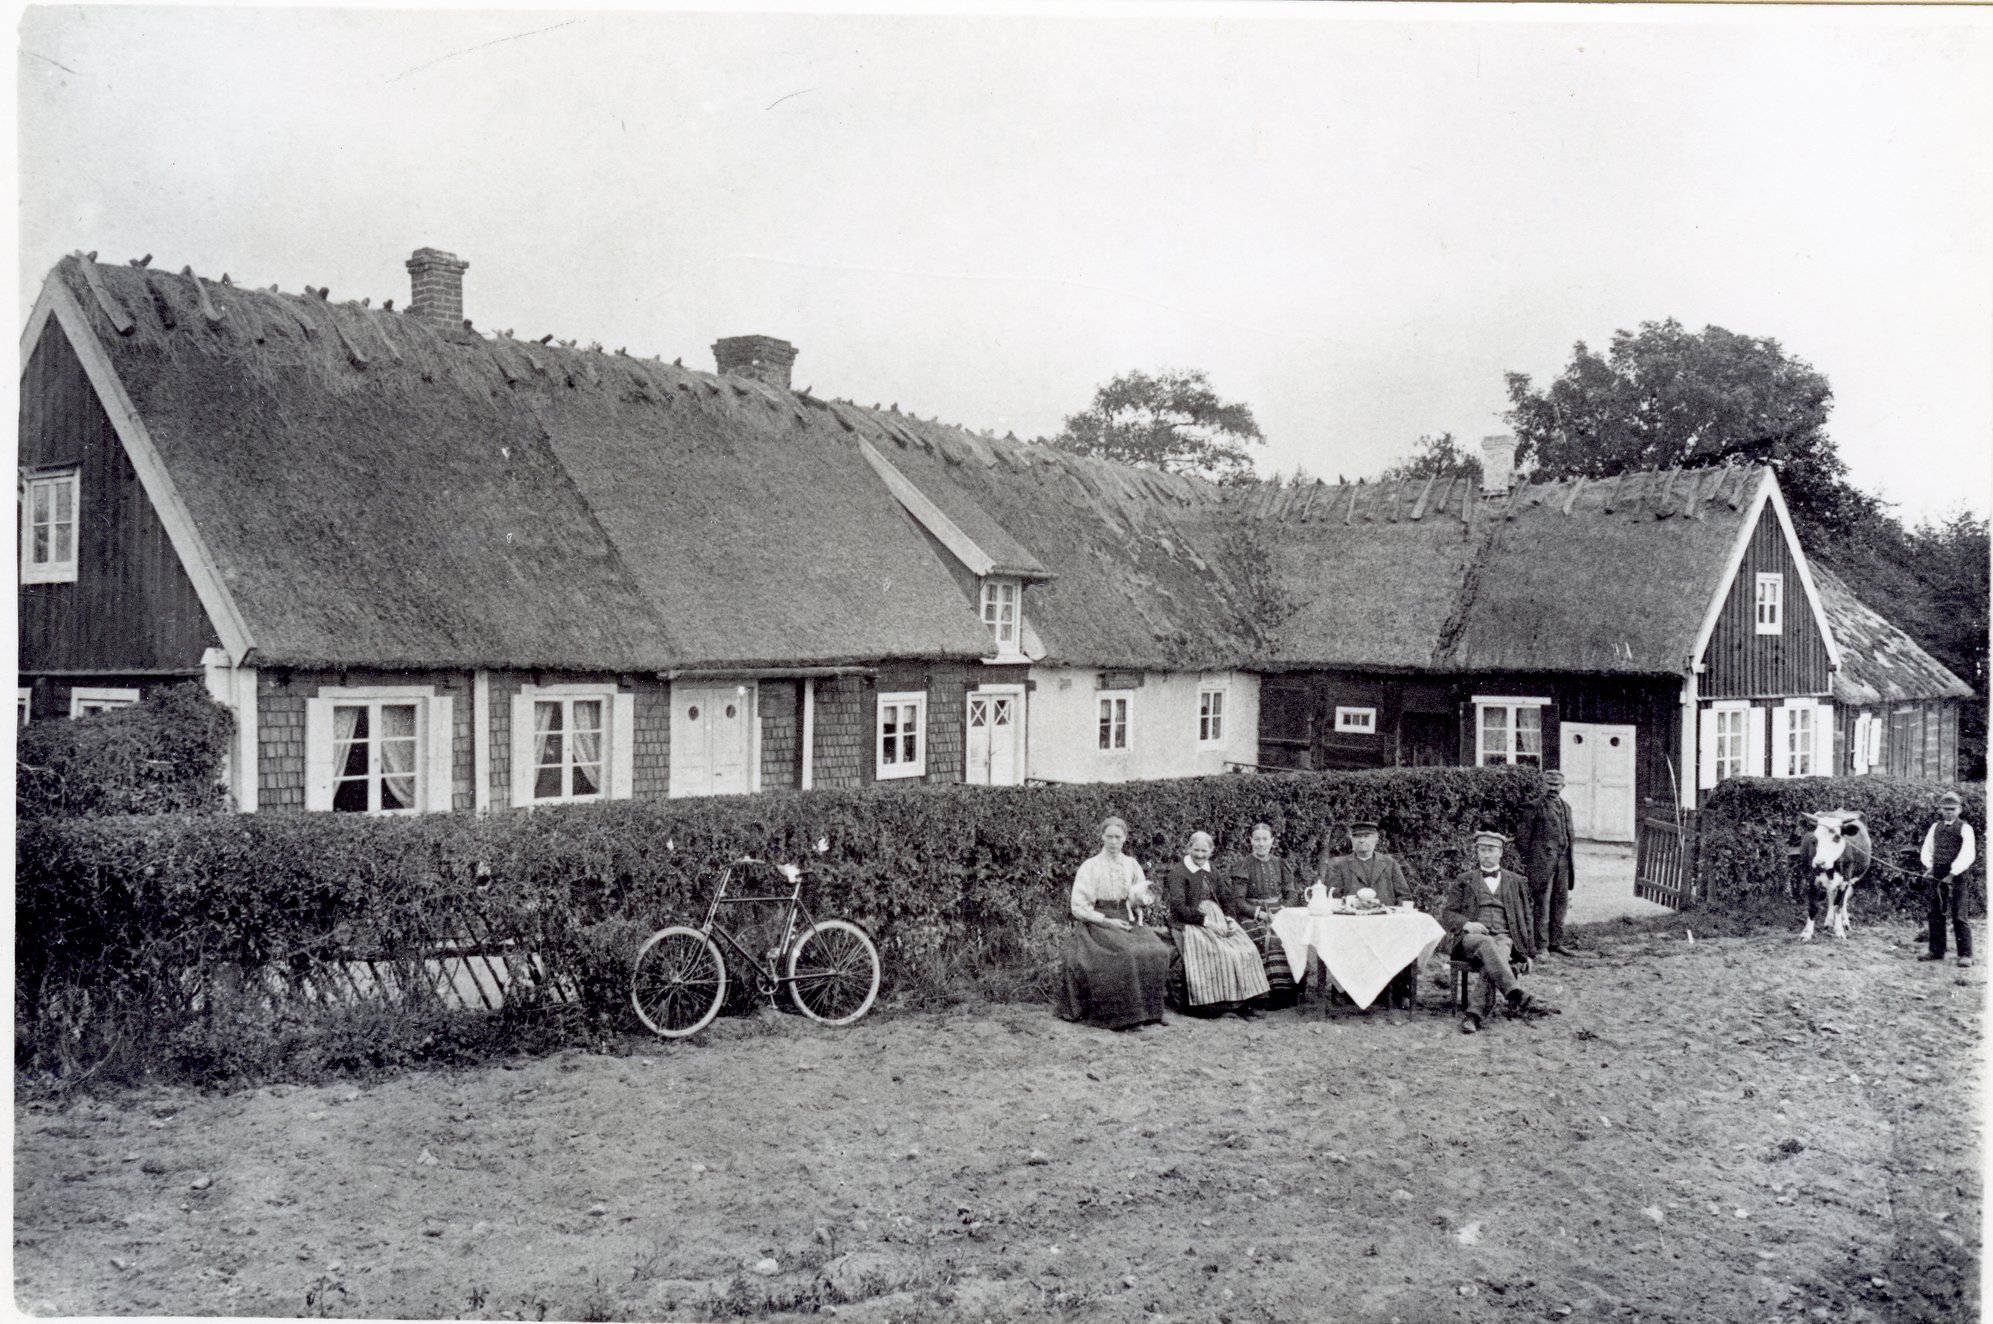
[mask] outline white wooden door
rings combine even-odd
[[[673,797],[746,793],[752,790],[756,687],[752,683],[672,685],[672,702],[669,795]]]
[[[1019,690],[984,690],[968,694],[966,779],[970,784],[1013,785],[1021,783],[1023,774],[1022,737],[1024,727],[1022,719],[1023,691]]]
[[[1620,842],[1634,842],[1636,822],[1635,773],[1635,727],[1628,725],[1606,725],[1566,722],[1560,724],[1560,759],[1566,782],[1563,794],[1570,807],[1574,835],[1585,839]]]

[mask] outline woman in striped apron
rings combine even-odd
[[[1165,904],[1182,955],[1187,1007],[1202,1014],[1221,1014],[1230,1010],[1249,1020],[1257,1013],[1248,1004],[1268,994],[1269,984],[1256,946],[1237,921],[1223,911],[1221,893],[1211,869],[1212,840],[1207,833],[1193,834],[1184,857],[1171,866],[1165,889]]]

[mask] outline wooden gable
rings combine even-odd
[[[1773,491],[1763,500],[1727,581],[1718,588],[1722,599],[1699,657],[1704,667],[1698,692],[1703,699],[1820,695],[1830,693],[1834,655],[1811,578]],[[1779,596],[1777,630],[1762,633],[1759,628],[1760,576],[1769,577]]]

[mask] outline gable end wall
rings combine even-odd
[[[1726,596],[1704,656],[1705,670],[1698,687],[1703,699],[1817,695],[1830,693],[1828,650],[1811,609],[1792,552],[1770,503],[1766,504]],[[1760,635],[1755,632],[1756,574],[1776,572],[1784,578],[1783,629],[1778,635]]]

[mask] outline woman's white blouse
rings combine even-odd
[[[1128,856],[1111,857],[1101,854],[1086,859],[1077,871],[1071,895],[1071,913],[1075,919],[1099,922],[1109,918],[1098,909],[1098,902],[1127,902],[1137,887],[1146,889],[1146,879],[1140,864]]]

